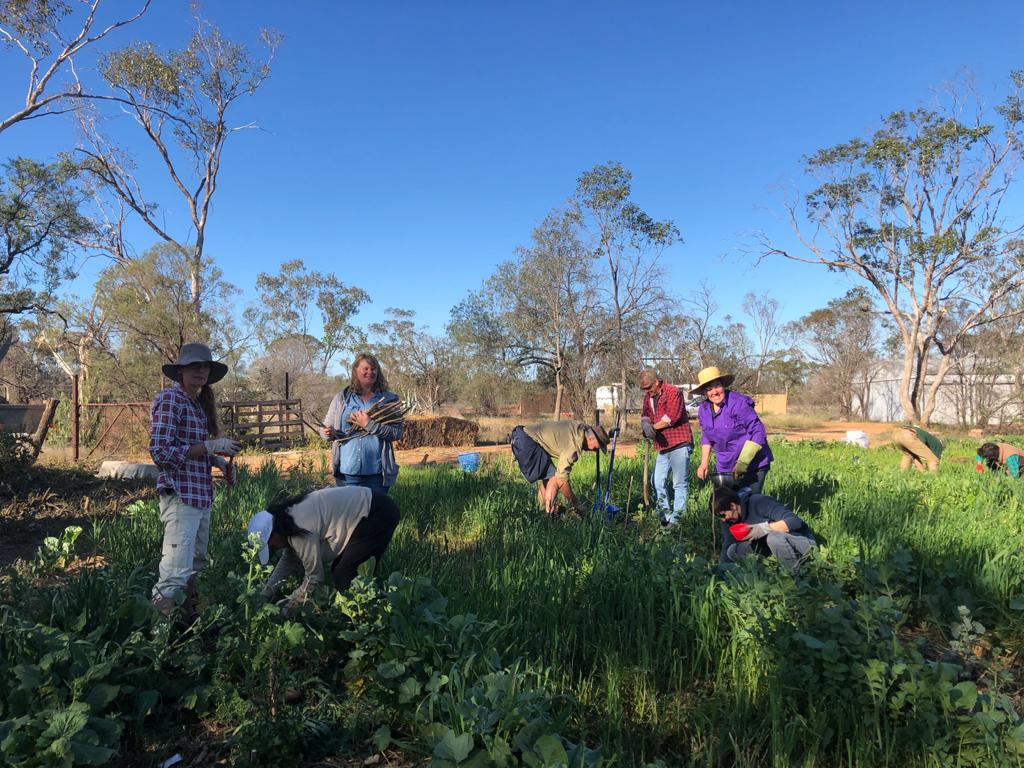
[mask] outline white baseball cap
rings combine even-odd
[[[258,553],[258,559],[262,565],[266,565],[269,561],[269,548],[268,544],[272,531],[274,518],[268,511],[264,510],[252,516],[248,523],[247,531],[250,535],[255,533],[260,537],[261,543],[261,547]]]

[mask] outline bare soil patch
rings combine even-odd
[[[155,486],[144,481],[124,481],[97,478],[87,471],[64,466],[36,466],[27,469],[0,497],[0,568],[20,558],[31,558],[45,537],[59,534],[69,525],[79,525],[86,528],[93,517],[117,515],[121,510],[137,500],[155,497]]]

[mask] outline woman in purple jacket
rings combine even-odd
[[[708,476],[710,454],[714,449],[717,473],[734,475],[732,486],[736,489],[748,489],[752,493],[761,493],[764,480],[773,458],[768,444],[765,428],[755,411],[753,399],[728,389],[735,376],[721,374],[717,367],[707,367],[698,373],[698,386],[690,392],[690,396],[703,395],[707,398],[698,408],[698,420],[701,431],[701,458],[696,475],[703,480]]]

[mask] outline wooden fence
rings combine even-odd
[[[229,401],[218,404],[223,428],[225,432],[246,445],[255,445],[269,449],[288,448],[304,441],[304,425],[301,399],[287,399],[264,401]]]
[[[148,444],[151,404],[147,402],[130,403],[73,403],[71,431],[72,457],[75,462],[79,460],[81,447],[88,445],[86,460],[95,456],[113,456],[124,452],[135,453],[144,452]],[[217,403],[223,433],[240,441],[246,446],[256,446],[269,450],[288,448],[302,443],[304,439],[302,399],[263,401],[226,401]]]

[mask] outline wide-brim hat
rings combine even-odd
[[[210,348],[204,344],[198,343],[187,343],[180,348],[178,359],[173,363],[162,365],[162,372],[169,379],[176,381],[180,379],[180,368],[193,363],[206,362],[210,364],[210,373],[206,384],[213,384],[224,378],[228,371],[228,365],[213,360]]]
[[[263,565],[267,565],[269,561],[269,539],[271,535],[273,527],[273,517],[267,510],[262,510],[251,517],[247,527],[247,531],[249,535],[255,534],[259,536],[261,542],[261,546],[258,555],[259,562]]]
[[[600,425],[592,425],[588,427],[590,432],[597,440],[599,444],[599,448],[607,453],[607,447],[610,439],[605,429]]]
[[[733,382],[736,376],[729,374],[722,374],[718,367],[711,366],[703,369],[697,374],[698,386],[693,389],[688,393],[690,397],[703,394],[707,387],[711,384],[720,381],[723,387],[729,387]]]

